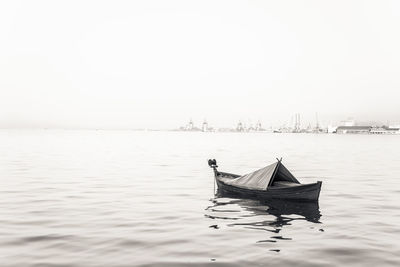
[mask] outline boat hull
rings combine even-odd
[[[322,183],[321,180],[315,183],[307,184],[303,184],[292,187],[270,187],[265,190],[258,190],[248,189],[240,187],[229,185],[218,179],[222,176],[230,176],[233,178],[238,175],[234,175],[226,173],[219,173],[215,175],[215,179],[219,190],[223,193],[232,194],[247,198],[254,198],[262,200],[271,199],[284,199],[300,201],[318,201]]]

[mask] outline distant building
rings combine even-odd
[[[189,123],[187,124],[186,129],[188,131],[192,131],[194,128],[194,124],[192,120],[190,119]]]
[[[330,125],[328,125],[327,130],[328,133],[335,133],[336,132],[338,127]]]
[[[259,120],[256,124],[255,129],[256,131],[260,131],[262,128],[261,123]]]
[[[313,131],[311,124],[310,122],[305,130],[306,133],[312,133]]]
[[[336,133],[339,134],[369,134],[372,128],[372,126],[340,126],[336,129]]]
[[[347,120],[341,121],[340,124],[344,126],[355,126],[355,121],[351,119],[349,119]]]
[[[206,120],[205,119],[202,125],[202,131],[205,132],[209,131],[209,129],[208,124]]]
[[[195,126],[191,118],[189,122],[189,123],[184,126],[180,127],[179,127],[178,131],[200,131],[203,130]]]
[[[245,127],[243,125],[241,121],[239,121],[239,122],[236,129],[237,131],[241,132],[245,131]]]
[[[255,126],[255,131],[266,131],[262,126],[261,122],[259,121],[258,121]]]
[[[296,114],[295,115],[295,119],[293,133],[300,133],[301,131],[300,116],[300,114],[298,113]]]
[[[382,127],[373,127],[370,132],[372,134],[400,134],[400,128],[393,128],[384,126]]]

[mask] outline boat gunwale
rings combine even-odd
[[[215,177],[218,187],[221,187],[222,190],[232,191],[233,193],[237,193],[247,195],[255,195],[259,198],[266,198],[285,199],[289,199],[301,201],[318,201],[322,184],[322,182],[318,181],[313,183],[301,184],[296,184],[296,186],[292,186],[268,187],[264,190],[246,188],[234,185],[230,185],[220,180],[221,177],[229,178],[233,179],[241,176],[240,175],[224,172],[215,171]],[[317,192],[316,198],[307,198],[302,197],[296,198],[296,194],[303,194],[312,193]],[[281,196],[278,194],[283,194]]]

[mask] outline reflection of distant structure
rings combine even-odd
[[[336,133],[341,134],[369,134],[372,128],[372,126],[340,126],[336,129]]]

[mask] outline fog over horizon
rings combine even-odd
[[[357,121],[400,124],[399,92],[400,86],[400,1],[1,1],[0,6],[0,128],[147,128],[170,129],[185,125],[191,118],[199,126],[205,118],[214,127],[234,127],[239,120],[247,123],[261,121],[265,127],[288,124],[295,113],[301,113],[302,125],[315,124],[317,112],[321,124],[337,123],[350,117]]]

